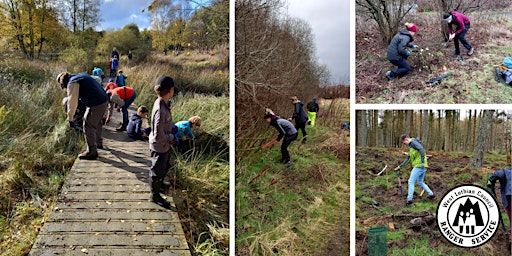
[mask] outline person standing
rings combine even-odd
[[[117,86],[122,87],[126,85],[126,82],[127,76],[124,75],[122,70],[120,70],[119,69],[118,74],[115,81],[117,85]]]
[[[389,45],[387,51],[387,57],[390,62],[394,65],[398,67],[397,69],[388,71],[385,74],[386,78],[390,81],[394,79],[399,76],[403,76],[411,70],[411,67],[407,60],[411,52],[406,48],[409,47],[415,50],[418,46],[410,43],[414,41],[413,35],[414,36],[418,29],[416,25],[412,23],[405,23],[405,29],[402,29],[399,33],[394,36]]]
[[[465,15],[456,11],[452,11],[443,15],[443,21],[447,23],[448,27],[449,40],[453,40],[455,47],[455,52],[453,55],[454,58],[456,58],[460,55],[460,51],[459,42],[460,41],[464,47],[468,50],[467,55],[470,56],[474,53],[474,49],[469,43],[466,39],[465,36],[468,31],[470,27],[470,19]],[[457,28],[453,31],[453,25]]]
[[[107,106],[108,96],[99,83],[89,75],[85,73],[74,74],[70,74],[67,72],[62,72],[57,77],[57,81],[61,86],[61,88],[66,89],[68,98],[67,107],[67,119],[70,127],[74,128],[76,124],[73,121],[74,115],[80,100],[86,107],[84,119],[84,136],[87,147],[86,151],[79,155],[79,159],[89,160],[93,160],[97,159],[98,155],[97,149],[103,149],[102,130],[102,118]]]
[[[494,189],[496,181],[499,181],[500,185],[500,190],[502,203],[508,216],[509,222],[509,230],[512,235],[512,220],[511,216],[512,208],[512,168],[508,168],[500,170],[493,173],[489,178],[486,186],[494,192]]]
[[[173,165],[170,161],[171,147],[171,143],[175,143],[172,131],[173,124],[172,117],[170,110],[170,100],[174,94],[174,82],[172,78],[168,76],[161,76],[156,80],[154,89],[158,97],[155,101],[152,110],[151,127],[151,131],[149,135],[149,146],[151,153],[151,161],[152,163],[149,174],[150,190],[150,201],[155,203],[165,208],[170,208],[170,203],[160,196],[160,189],[164,183],[164,179],[168,171]]]
[[[115,95],[119,95],[119,98],[124,101],[124,105],[122,107],[121,105],[122,119],[122,123],[120,127],[116,128],[117,131],[126,131],[126,127],[128,124],[129,119],[128,118],[128,109],[129,107],[134,101],[137,96],[136,90],[135,89],[131,87],[124,86],[122,87],[118,87],[110,91],[110,92],[113,97]],[[109,111],[110,114],[113,111]]]
[[[314,127],[316,118],[317,113],[319,110],[319,105],[318,105],[316,97],[314,97],[307,105],[308,113],[307,113],[309,120],[309,124]]]
[[[306,138],[307,134],[305,128],[308,121],[308,116],[305,111],[303,107],[305,105],[296,97],[298,96],[293,96],[291,99],[292,103],[294,106],[294,111],[290,120],[295,120],[295,127],[298,131],[300,129],[302,132],[303,137],[302,142],[303,144],[306,143]]]
[[[120,56],[119,58],[119,54],[116,48],[117,47],[113,47],[112,53],[111,54],[111,58],[115,58],[119,60]]]
[[[414,191],[414,183],[417,182],[427,193],[429,199],[435,199],[435,195],[430,189],[424,182],[424,180],[428,166],[426,154],[425,150],[418,139],[414,138],[410,138],[409,136],[405,134],[401,136],[400,140],[404,145],[409,146],[409,153],[407,157],[404,162],[394,169],[397,171],[403,167],[410,162],[413,168],[411,172],[410,177],[408,181],[408,190],[407,201],[405,205],[408,206],[412,204],[412,202]]]
[[[264,115],[264,118],[268,124],[274,127],[279,133],[277,139],[276,139],[278,143],[282,138],[283,140],[281,147],[281,156],[282,154],[281,163],[287,167],[291,166],[291,158],[288,150],[288,146],[296,139],[298,134],[297,130],[292,123],[287,120],[279,118],[278,116],[268,113]]]

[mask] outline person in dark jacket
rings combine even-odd
[[[297,134],[298,134],[296,129],[291,122],[284,119],[282,119],[275,115],[268,113],[264,115],[264,118],[268,124],[274,127],[279,133],[276,140],[278,141],[283,140],[281,147],[281,153],[282,155],[281,162],[287,167],[291,166],[291,161],[290,155],[287,149],[291,142],[297,139]]]
[[[126,129],[127,129],[127,133],[130,138],[137,140],[144,140],[148,139],[148,135],[150,134],[151,128],[152,127],[142,128],[142,122],[144,118],[146,118],[147,115],[149,111],[147,107],[143,105],[137,109],[137,113],[133,113],[130,119]]]
[[[319,105],[318,105],[316,97],[315,97],[307,104],[306,108],[307,106],[308,113],[307,113],[309,121],[308,123],[312,126],[316,125],[315,124],[316,117],[317,113],[319,110]]]
[[[509,229],[512,235],[512,223],[511,219],[512,205],[512,168],[508,168],[500,170],[493,173],[489,178],[487,183],[487,187],[493,191],[496,181],[499,181],[500,185],[500,190],[503,207],[504,207],[509,219]]]
[[[414,36],[418,29],[416,25],[411,23],[406,23],[405,25],[406,29],[402,29],[398,34],[394,36],[389,45],[387,51],[387,57],[390,62],[399,68],[389,71],[385,73],[387,79],[392,80],[397,77],[404,75],[410,71],[411,67],[407,60],[411,52],[406,48],[409,47],[416,50],[417,46],[413,44],[411,44],[414,40],[413,36]]]
[[[308,116],[303,107],[305,105],[296,97],[298,96],[293,96],[291,99],[292,103],[294,106],[294,111],[290,120],[295,120],[295,127],[297,130],[301,129],[303,137],[302,142],[302,143],[306,143],[306,138],[307,134],[305,128],[308,121]]]
[[[107,106],[108,100],[108,96],[101,86],[96,80],[86,73],[70,74],[67,72],[62,72],[57,77],[57,81],[61,86],[61,88],[66,89],[68,97],[67,106],[67,119],[70,127],[75,129],[74,116],[80,100],[86,107],[84,119],[84,136],[87,147],[86,151],[79,155],[79,159],[90,160],[96,160],[98,156],[97,148],[103,148],[102,131],[102,118]]]
[[[449,40],[454,40],[455,52],[453,55],[454,59],[460,55],[459,40],[464,47],[468,50],[467,55],[470,56],[474,53],[474,49],[468,42],[465,37],[465,36],[468,31],[470,27],[470,19],[465,15],[456,11],[452,11],[443,15],[443,21],[447,23],[448,27]],[[456,31],[453,30],[453,25],[457,26],[456,27]]]

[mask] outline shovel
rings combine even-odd
[[[499,223],[501,224],[502,228],[504,234],[507,234],[507,231],[505,226],[504,223],[501,213],[499,213]],[[496,193],[494,187],[490,187],[489,189],[490,189],[492,195],[497,202],[497,198]]]
[[[399,171],[398,170],[397,174],[399,186],[399,190],[400,190],[401,197],[403,197],[404,193],[403,195],[403,190],[401,180],[401,172]]]
[[[385,167],[382,169],[383,170],[376,175],[379,176],[386,170],[387,166],[386,164]]]

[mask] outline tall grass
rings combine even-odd
[[[177,191],[175,198],[181,217],[186,220],[182,225],[191,236],[189,243],[195,255],[228,255],[229,235],[229,220],[228,216],[229,198],[229,159],[228,155],[229,135],[229,97],[223,96],[219,97],[188,94],[176,96],[171,102],[171,111],[175,122],[188,119],[191,115],[199,115],[202,120],[202,126],[193,130],[195,137],[193,145],[194,149],[188,154],[180,154],[176,152],[176,156],[174,170],[168,174]]]
[[[59,86],[54,82],[52,70],[57,69],[40,62],[31,62],[15,59],[8,59],[0,63],[0,73],[4,79],[0,83],[0,215],[0,224],[4,227],[0,233],[0,251],[5,252],[9,255],[19,255],[28,252],[37,233],[37,227],[41,225],[42,217],[50,212],[50,206],[54,196],[60,187],[64,178],[64,174],[73,161],[77,150],[81,145],[80,135],[67,129],[64,119],[64,113],[60,103],[64,94]]]

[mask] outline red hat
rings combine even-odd
[[[411,26],[406,26],[407,30],[413,32],[415,32],[416,34],[417,30],[418,30],[416,25],[414,24],[409,25]]]

